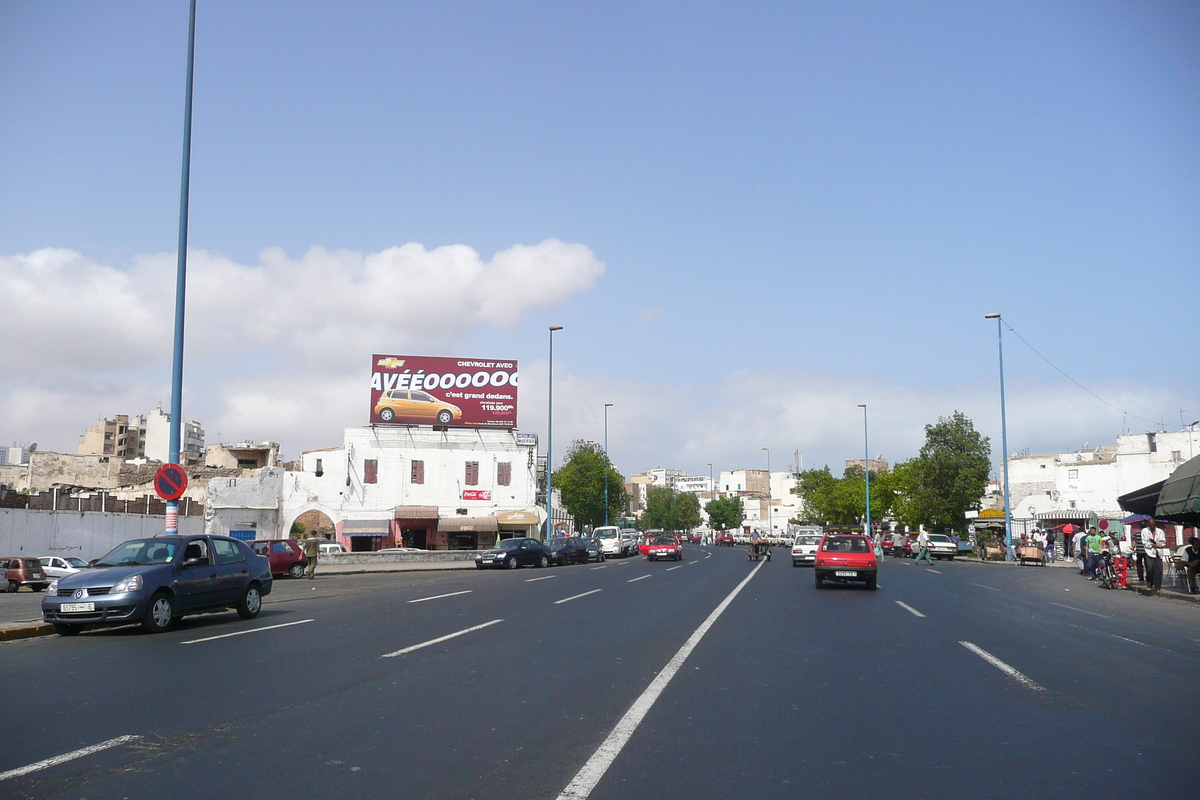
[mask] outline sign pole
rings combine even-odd
[[[195,38],[196,0],[191,0],[190,7],[188,49],[186,76],[184,134],[178,240],[172,379],[169,455],[169,463],[181,464],[182,387],[185,296],[186,276],[191,133],[192,123],[194,46]],[[167,502],[165,528],[167,533],[173,534],[178,532],[178,498]]]

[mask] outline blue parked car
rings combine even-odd
[[[263,597],[271,593],[272,577],[269,561],[241,542],[227,537],[199,535],[161,535],[151,538],[127,540],[94,563],[92,568],[54,580],[42,601],[43,621],[53,624],[60,636],[77,635],[86,625],[116,625],[140,622],[145,632],[163,632],[186,614],[234,608],[243,619],[253,619],[260,611]]]

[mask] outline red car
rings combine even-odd
[[[682,560],[682,546],[675,537],[665,536],[660,536],[655,538],[647,544],[646,556],[647,560],[652,561],[661,559],[674,560]]]
[[[865,583],[867,589],[875,590],[877,586],[877,564],[871,540],[863,534],[827,534],[822,539],[817,551],[814,565],[815,571],[815,586],[819,589],[824,588],[825,581]]]
[[[725,532],[718,535],[716,539],[716,546],[727,546],[731,547],[735,545],[734,537],[732,533]]]
[[[254,552],[267,558],[270,564],[272,575],[288,575],[294,578],[299,578],[304,575],[307,565],[307,560],[301,547],[295,540],[257,540],[249,543],[251,548]]]

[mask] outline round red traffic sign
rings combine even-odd
[[[163,499],[169,501],[175,500],[182,496],[187,486],[187,474],[183,467],[178,464],[168,463],[161,466],[156,473],[154,479],[155,492]]]

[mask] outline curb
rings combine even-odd
[[[56,632],[52,624],[37,624],[8,628],[0,627],[0,642],[4,642],[53,634]]]

